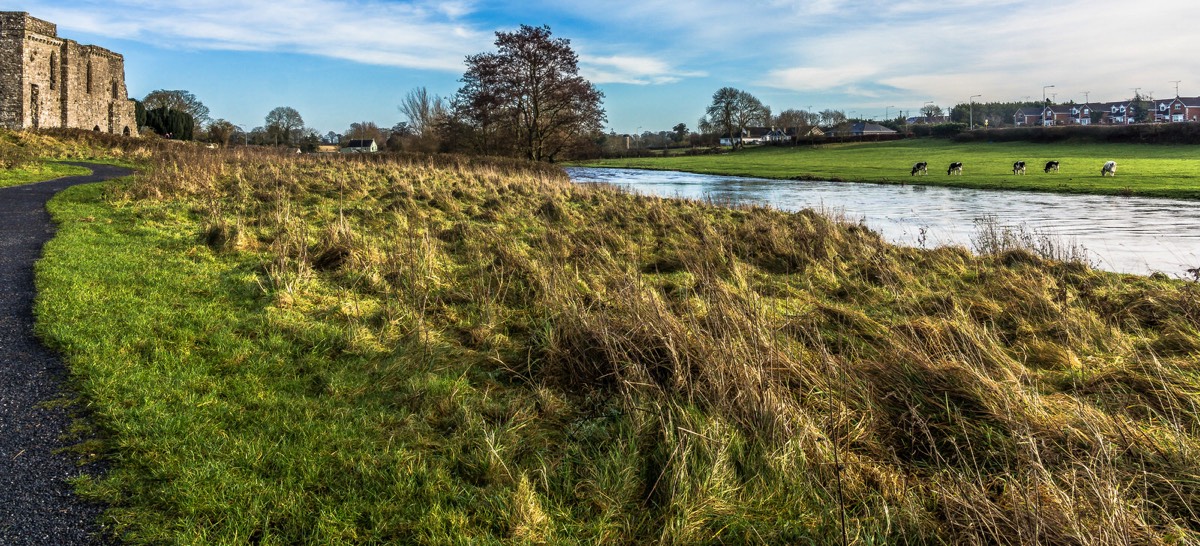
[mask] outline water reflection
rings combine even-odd
[[[667,171],[573,167],[566,169],[574,181],[584,183],[606,182],[644,194],[707,200],[718,203],[761,204],[792,211],[811,208],[844,215],[847,219],[863,222],[897,244],[958,245],[969,247],[978,221],[990,216],[1003,226],[1022,227],[1051,235],[1063,243],[1083,245],[1096,266],[1112,271],[1143,274],[1160,271],[1172,276],[1187,277],[1186,269],[1200,267],[1200,202],[1149,198],[1053,194],[1033,192],[1008,192],[932,187],[810,181],[788,181],[705,175]]]

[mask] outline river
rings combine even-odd
[[[579,167],[566,168],[573,181],[580,183],[609,183],[641,194],[707,200],[717,203],[768,205],[776,209],[794,211],[809,208],[840,215],[852,221],[860,221],[894,243],[912,246],[962,245],[970,249],[980,221],[1053,238],[1059,244],[1085,248],[1092,265],[1110,271],[1139,274],[1162,272],[1172,277],[1193,278],[1186,270],[1200,267],[1200,202],[1171,199],[980,190],[909,185],[777,180],[708,175],[668,171]]]

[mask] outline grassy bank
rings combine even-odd
[[[44,181],[67,176],[84,175],[89,174],[89,170],[85,168],[53,162],[34,161],[10,168],[0,169],[0,187],[6,187]]]
[[[560,172],[521,164],[448,157],[315,158],[194,152],[163,153],[145,173],[123,184],[73,188],[51,204],[61,228],[38,268],[39,335],[65,354],[100,437],[86,449],[111,460],[111,473],[78,484],[83,493],[111,504],[106,517],[124,540],[138,544],[556,543],[783,544],[1163,544],[1200,541],[1200,369],[1200,284],[1108,274],[1011,246],[1002,234],[984,239],[982,258],[960,249],[923,250],[890,246],[872,232],[806,211],[789,214],[758,208],[726,209],[571,185]]]
[[[1181,145],[1144,145],[1126,144],[1005,142],[960,143],[938,139],[908,139],[878,143],[831,144],[814,147],[758,147],[721,155],[618,159],[589,162],[590,166],[641,168],[781,179],[800,179],[937,185],[975,188],[1149,196],[1191,199],[1200,199],[1200,147]],[[1117,177],[1100,177],[1101,166],[1108,160],[1118,161]],[[915,177],[910,175],[912,165],[920,161],[929,162],[929,175]],[[952,162],[965,163],[962,176],[946,176],[946,168]],[[1061,161],[1060,173],[1045,174],[1041,168],[1050,160]],[[1014,161],[1026,161],[1028,175],[1012,175]]]
[[[60,163],[64,161],[83,161],[116,164],[127,166],[137,166],[147,161],[155,152],[188,144],[157,139],[131,139],[120,136],[76,129],[52,129],[37,131],[12,131],[0,129],[0,188],[49,180],[62,177],[89,174],[89,169]]]

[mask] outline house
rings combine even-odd
[[[1137,107],[1135,101],[1119,101],[1119,102],[1102,103],[1103,112],[1107,114],[1104,118],[1105,122],[1109,124],[1131,124],[1135,122],[1137,117]]]
[[[1042,117],[1045,113],[1043,107],[1034,106],[1032,107],[1023,107],[1017,110],[1014,114],[1014,125],[1021,126],[1042,125]]]
[[[1092,109],[1093,111],[1092,105],[1086,104],[1072,104],[1070,110],[1072,118],[1072,123],[1079,125],[1091,125]]]
[[[772,131],[772,128],[762,127],[747,127],[742,129],[739,135],[735,138],[731,138],[728,133],[721,135],[720,140],[720,144],[726,146],[731,146],[737,143],[744,145],[761,144],[766,136]]]
[[[848,123],[840,125],[828,133],[832,136],[863,136],[894,135],[898,132],[878,124],[866,122],[858,122],[856,123]]]
[[[379,151],[378,146],[374,139],[355,139],[349,141],[347,145],[340,150],[341,153],[375,153]]]
[[[1074,104],[1054,104],[1045,106],[1042,110],[1041,125],[1046,126],[1057,126],[1077,123],[1080,110]]]
[[[819,128],[815,126],[811,126],[802,131],[799,138],[824,137],[826,133]],[[795,129],[789,129],[789,134],[795,133]]]
[[[1155,110],[1154,121],[1171,122],[1200,121],[1200,97],[1176,97],[1171,99],[1163,99],[1155,102],[1154,106]]]
[[[778,143],[791,142],[794,131],[781,129],[772,127],[770,130],[763,135],[761,142],[766,143]]]

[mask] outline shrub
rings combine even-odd
[[[1071,141],[1080,142],[1112,143],[1171,144],[1200,144],[1200,123],[1188,122],[1186,123],[1083,126],[1079,125],[1048,127],[1022,127],[998,129],[982,129],[961,132],[953,137],[960,142],[986,141],[997,142],[1025,141],[1045,143]]]

